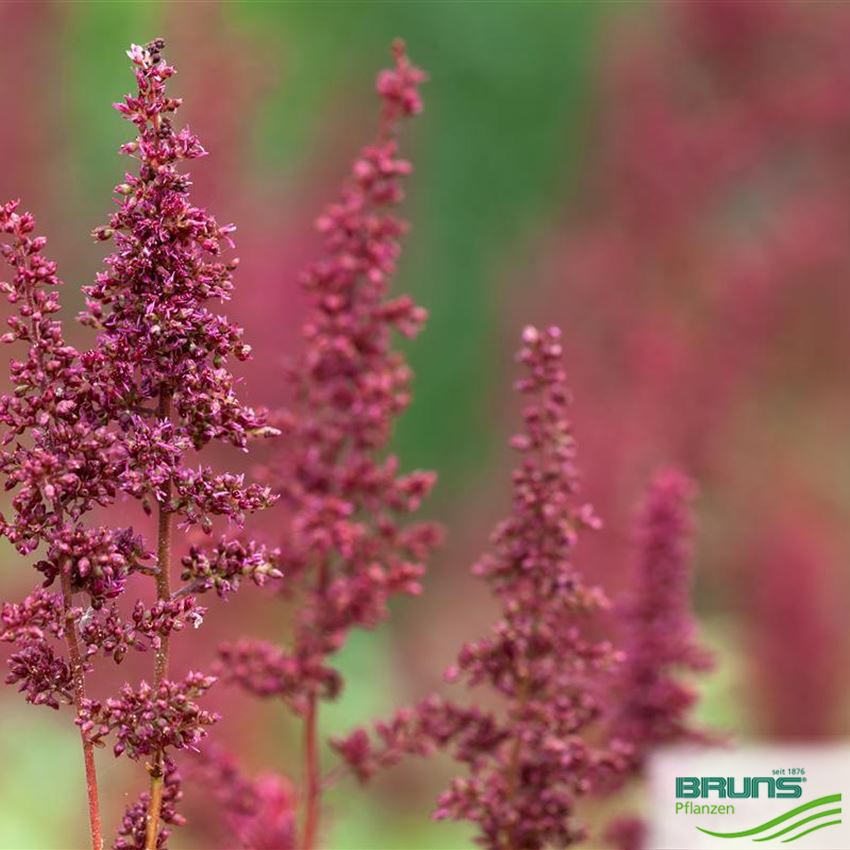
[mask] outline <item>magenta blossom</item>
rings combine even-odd
[[[175,825],[180,782],[169,753],[195,746],[217,717],[195,704],[215,679],[195,672],[172,680],[168,670],[170,638],[188,625],[199,627],[205,616],[194,595],[214,588],[222,595],[248,577],[258,584],[279,576],[263,549],[248,541],[222,540],[206,551],[196,546],[184,562],[185,587],[171,591],[172,530],[175,523],[211,532],[218,517],[233,525],[274,501],[270,489],[196,463],[195,453],[214,439],[244,450],[250,438],[276,433],[260,414],[238,401],[227,359],[250,356],[239,329],[207,304],[229,299],[236,260],[222,256],[231,245],[232,226],[222,226],[189,200],[190,181],[179,165],[206,153],[188,129],[174,129],[171,118],[181,102],[166,95],[165,84],[175,71],[161,59],[162,40],[129,50],[138,89],[115,107],[136,126],[137,137],[121,149],[138,160],[138,170],[116,187],[118,209],[95,237],[116,243],[95,283],[85,288],[88,306],[82,322],[98,332],[92,348],[82,352],[65,343],[60,322],[56,265],[42,255],[45,239],[33,235],[34,219],[13,203],[0,206],[0,253],[14,274],[0,286],[16,309],[2,342],[25,344],[27,357],[9,364],[15,390],[0,399],[0,472],[12,497],[12,511],[0,520],[0,530],[25,557],[41,548],[35,567],[49,587],[58,581],[61,595],[39,590],[18,605],[4,605],[2,639],[16,644],[7,678],[34,704],[74,704],[82,738],[88,790],[92,848],[102,850],[102,837],[93,746],[114,735],[114,753],[145,761],[151,790],[129,809],[115,846],[122,850],[153,850],[166,846],[161,821]],[[86,676],[99,657],[119,663],[130,649],[154,651],[153,683],[125,684],[118,696],[98,701],[87,696]],[[158,518],[155,548],[131,528],[93,523],[93,512],[129,495]],[[157,601],[118,607],[133,573],[154,577]]]
[[[407,296],[389,297],[388,291],[407,226],[396,214],[411,165],[399,155],[397,136],[403,121],[422,110],[418,89],[425,75],[408,61],[402,42],[394,45],[395,67],[379,74],[376,88],[384,106],[376,140],[361,151],[337,201],[329,206],[315,223],[325,243],[323,257],[307,269],[303,281],[312,309],[303,329],[304,351],[288,372],[292,404],[278,416],[286,447],[269,475],[286,520],[279,555],[286,592],[298,599],[297,619],[287,649],[247,639],[220,651],[224,674],[258,696],[280,698],[304,721],[304,825],[299,847],[313,850],[318,835],[320,785],[317,742],[317,715],[320,701],[336,698],[343,684],[331,660],[354,627],[372,628],[387,617],[387,602],[394,594],[418,594],[426,556],[438,540],[437,530],[428,523],[408,523],[406,518],[417,511],[436,479],[430,472],[401,473],[398,460],[387,452],[393,424],[410,403],[411,371],[394,345],[396,335],[415,337],[427,314]]]
[[[510,441],[522,458],[513,476],[514,493],[512,514],[493,532],[493,550],[476,564],[473,572],[487,583],[502,609],[490,635],[463,647],[447,678],[486,689],[502,701],[501,711],[461,707],[434,697],[376,727],[378,744],[362,729],[336,744],[337,750],[362,779],[407,753],[425,754],[442,747],[467,769],[440,797],[435,817],[472,821],[478,828],[476,842],[489,850],[539,850],[551,846],[564,847],[581,840],[586,832],[576,816],[576,804],[604,775],[625,765],[620,753],[595,748],[586,733],[602,712],[595,683],[609,672],[618,659],[609,642],[592,639],[586,627],[607,602],[600,589],[586,585],[574,562],[574,550],[581,532],[598,528],[600,523],[590,506],[579,501],[576,447],[566,415],[568,401],[559,330],[526,328],[518,357],[527,374],[515,386],[528,400],[523,412],[525,429]]]
[[[611,735],[629,745],[635,771],[640,768],[647,754],[655,747],[686,740],[701,740],[705,736],[692,727],[687,714],[697,700],[697,692],[683,680],[683,674],[702,672],[712,667],[711,655],[697,643],[696,622],[691,609],[690,537],[692,524],[688,504],[695,490],[693,483],[675,468],[667,468],[656,473],[641,510],[638,527],[639,555],[632,593],[623,613],[625,626],[625,659],[610,701],[612,706]]]

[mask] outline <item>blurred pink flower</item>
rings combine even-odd
[[[638,563],[631,593],[622,613],[625,659],[609,698],[611,717],[610,735],[628,744],[634,771],[639,771],[648,753],[657,747],[690,739],[699,740],[704,736],[692,727],[687,715],[697,699],[696,691],[682,679],[685,675],[710,669],[712,656],[697,643],[696,625],[690,598],[691,585],[690,548],[691,521],[688,504],[694,492],[694,484],[675,467],[658,470],[651,483],[638,520]]]
[[[565,338],[573,389],[585,401],[575,413],[588,475],[588,491],[612,531],[589,542],[587,555],[613,594],[627,583],[624,553],[631,499],[652,466],[671,460],[695,472],[713,516],[709,554],[714,560],[705,588],[719,607],[735,605],[738,571],[756,569],[748,547],[754,524],[795,494],[780,481],[764,487],[779,455],[814,471],[824,495],[840,487],[820,458],[840,455],[847,407],[845,365],[850,355],[844,317],[850,312],[850,241],[850,196],[844,189],[850,122],[850,13],[842,3],[808,7],[788,2],[698,0],[657,5],[654,16],[632,19],[609,39],[597,91],[593,156],[587,166],[579,201],[553,237],[550,257],[544,263],[541,314],[582,315]],[[847,672],[836,665],[832,676],[847,684]],[[799,691],[786,679],[789,704]]]
[[[296,796],[290,782],[277,774],[265,773],[251,779],[241,771],[234,756],[212,745],[207,745],[198,753],[192,766],[193,779],[215,798],[218,804],[213,815],[222,822],[228,837],[235,845],[246,850],[296,850]]]
[[[848,646],[842,575],[833,567],[840,556],[834,551],[828,526],[820,516],[807,516],[808,510],[799,500],[795,506],[789,505],[767,520],[751,542],[748,559],[754,570],[746,582],[746,637],[752,656],[749,671],[753,678],[752,692],[757,705],[756,728],[761,735],[780,739],[807,740],[827,739],[842,732],[841,711],[850,695],[847,679],[840,674],[848,665]]]

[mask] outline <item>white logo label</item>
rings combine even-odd
[[[844,806],[850,797],[850,744],[829,746],[773,746],[720,749],[673,748],[660,751],[650,762],[649,850],[846,850],[850,850],[850,813],[844,814]]]

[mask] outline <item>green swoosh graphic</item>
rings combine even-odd
[[[765,823],[748,830],[730,833],[725,833],[713,831],[700,827],[695,827],[700,831],[711,836],[723,838],[734,838],[745,837],[757,834],[780,824],[797,815],[816,807],[830,803],[842,802],[842,794],[834,794],[822,797],[797,807]]]
[[[813,832],[829,826],[841,824],[842,820],[835,820],[811,828],[793,837],[783,840],[783,843],[789,843],[805,836]]]
[[[810,822],[820,818],[842,814],[842,808],[835,808],[822,811],[807,817],[770,835],[753,839],[757,843],[774,839]]]

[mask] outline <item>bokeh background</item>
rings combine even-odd
[[[196,192],[220,220],[235,221],[242,263],[231,313],[245,325],[257,359],[244,370],[246,399],[273,406],[283,397],[279,362],[294,349],[304,307],[296,278],[317,249],[310,225],[375,125],[374,73],[386,63],[392,37],[405,37],[412,58],[429,72],[425,112],[405,138],[416,169],[406,210],[414,225],[397,283],[431,311],[427,331],[407,349],[416,373],[416,399],[394,441],[404,466],[436,469],[441,481],[425,512],[448,525],[448,543],[433,561],[423,598],[397,605],[390,625],[355,637],[341,655],[349,687],[325,717],[324,732],[340,732],[440,687],[442,671],[460,642],[486,628],[492,610],[467,571],[508,502],[510,456],[503,443],[518,419],[510,391],[514,343],[526,322],[556,322],[564,328],[586,491],[606,521],[606,530],[581,548],[582,569],[616,598],[627,588],[633,561],[631,526],[635,502],[657,463],[678,462],[699,481],[695,601],[706,642],[716,650],[719,669],[701,682],[700,719],[741,739],[824,740],[849,733],[848,650],[850,468],[850,4],[765,2],[546,3],[0,2],[0,198],[20,197],[37,215],[67,283],[63,301],[69,318],[80,305],[79,286],[93,277],[104,253],[87,234],[107,217],[124,164],[115,152],[129,128],[109,106],[132,86],[125,47],[162,34],[179,75],[173,87],[186,101],[181,114],[212,153],[194,169]],[[68,715],[32,708],[7,688],[0,699],[0,848],[65,848],[85,829],[78,740]],[[465,847],[467,829],[428,821],[428,810],[449,769],[437,762],[400,768],[367,792],[345,783],[336,790],[326,845],[340,850]],[[282,709],[229,693],[218,739],[239,752],[250,770],[297,771],[295,733]],[[285,609],[248,588],[238,602],[213,606],[199,644],[177,663],[201,667],[219,641],[245,632],[282,637],[287,626]],[[187,801],[191,822],[173,841],[178,848],[220,847],[210,794],[196,788]],[[101,758],[110,830],[139,776],[105,752]],[[0,576],[0,597],[13,600],[28,590],[35,574],[6,546]]]

